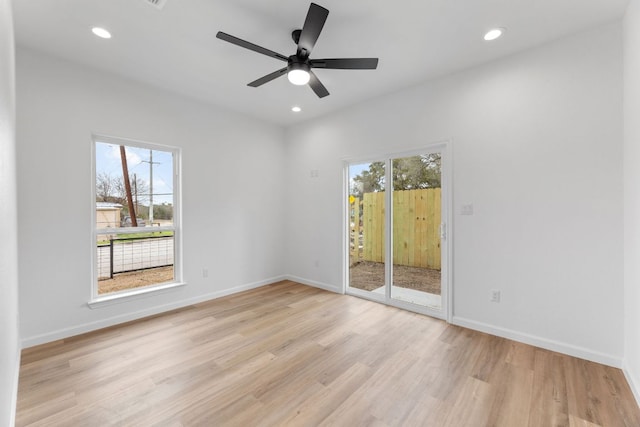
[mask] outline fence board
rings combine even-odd
[[[406,236],[404,236],[407,242],[408,261],[406,265],[413,266],[417,266],[415,254],[415,237],[416,233],[417,218],[415,193],[410,190],[408,192],[409,201],[408,199],[408,219],[407,217],[408,230]]]
[[[360,250],[361,252],[360,244],[361,228],[360,223],[361,219],[360,210],[360,198],[355,198],[355,196],[353,201],[350,205],[350,234],[351,256],[351,262],[354,262],[360,258]]]
[[[394,260],[397,260],[405,265],[408,265],[410,261],[410,255],[408,249],[411,244],[410,237],[411,223],[413,215],[411,205],[411,199],[408,191],[395,191],[393,195],[402,201],[402,205],[398,206],[398,210],[394,210],[394,224],[398,223],[398,228],[399,233],[393,236],[394,240],[399,241],[398,253],[394,255]]]
[[[372,224],[374,212],[373,213],[372,194],[374,193],[365,193],[363,196],[363,260],[373,260],[373,252],[372,247],[375,239],[372,235]]]
[[[373,236],[377,236],[374,245],[374,259],[378,262],[383,262],[385,258],[384,252],[385,248],[384,230],[385,228],[385,203],[384,192],[374,193],[374,210],[375,208]]]
[[[435,269],[440,269],[441,265],[440,240],[439,230],[441,221],[441,192],[439,188],[429,189],[395,191],[393,195],[393,260],[394,264]],[[384,262],[385,192],[365,193],[363,197],[362,210],[357,213],[354,206],[354,223],[358,225],[358,215],[362,213],[362,242],[363,246],[361,258],[358,253],[354,253],[354,257],[367,261]],[[354,230],[354,240],[358,240],[358,231]]]

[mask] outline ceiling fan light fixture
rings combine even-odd
[[[494,28],[490,30],[484,35],[484,40],[487,41],[491,41],[496,39],[500,37],[504,34],[505,30],[505,28]]]
[[[306,85],[310,80],[310,75],[308,71],[302,68],[294,68],[289,71],[287,75],[288,79],[292,84],[297,85]]]
[[[293,106],[291,109],[292,112],[297,113],[302,111],[301,107],[297,106]]]

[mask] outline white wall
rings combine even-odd
[[[640,81],[640,0],[631,0],[624,21],[624,180],[624,225],[625,229],[624,250],[624,263],[625,337],[625,372],[637,399],[640,404],[640,166]]]
[[[0,237],[0,412],[0,425],[8,426],[13,425],[18,374],[20,349],[18,323],[18,276],[17,243],[16,184],[15,153],[15,79],[13,22],[10,0],[0,0]]]
[[[284,136],[281,128],[151,88],[91,69],[19,48],[17,52],[17,104],[19,251],[21,329],[24,345],[33,345],[173,307],[277,280],[283,275],[283,226]],[[97,309],[87,307],[91,286],[91,211],[94,207],[91,198],[91,133],[122,137],[182,147],[184,276],[187,286],[164,294]],[[202,278],[202,268],[209,268],[209,278]]]
[[[338,290],[342,288],[342,159],[415,148],[450,138],[454,160],[453,193],[454,212],[453,271],[454,322],[613,365],[620,365],[623,353],[622,217],[622,58],[620,25],[612,25],[571,37],[489,64],[412,88],[288,129],[287,136],[288,175],[287,222],[294,232],[287,235],[286,272],[307,282]],[[489,289],[502,289],[502,303],[489,303]],[[461,204],[474,203],[474,216],[458,216]],[[309,178],[312,168],[320,171],[317,179]]]

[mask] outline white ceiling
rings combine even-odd
[[[575,32],[622,18],[628,0],[395,0],[316,0],[331,13],[310,58],[361,57],[380,57],[379,67],[376,71],[320,70],[314,71],[332,95],[318,99],[309,87],[292,86],[284,76],[259,88],[248,87],[247,83],[282,67],[282,62],[219,40],[214,36],[220,30],[288,56],[296,52],[290,31],[302,27],[310,1],[290,0],[168,0],[161,11],[144,0],[13,0],[17,44],[94,67],[282,125],[288,125],[344,108],[362,101],[529,48]],[[485,31],[496,26],[508,28],[505,36],[492,43],[481,39]],[[113,39],[107,40],[96,38],[89,30],[96,25],[112,31]],[[302,106],[302,113],[291,113],[292,105]]]

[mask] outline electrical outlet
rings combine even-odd
[[[209,273],[207,268],[203,268],[202,271],[202,276],[203,278],[207,278]]]
[[[499,303],[501,299],[501,294],[500,290],[494,289],[490,291],[490,301],[492,302]]]

